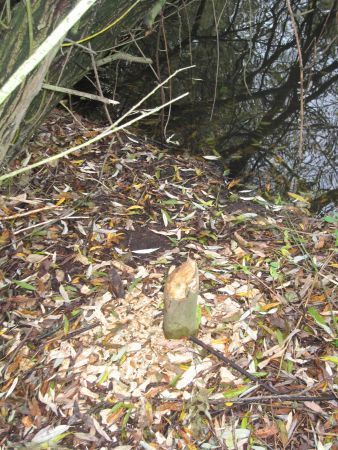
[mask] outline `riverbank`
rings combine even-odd
[[[333,214],[319,219],[310,215],[305,199],[296,195],[290,196],[290,205],[277,205],[241,185],[241,180],[228,182],[208,159],[166,153],[129,132],[112,141],[107,139],[12,181],[10,186],[3,186],[0,209],[1,364],[2,383],[0,387],[1,420],[0,443],[10,447],[30,442],[34,445],[43,441],[43,433],[55,438],[66,448],[97,448],[124,444],[128,448],[242,448],[245,443],[257,448],[318,448],[318,442],[328,450],[337,432],[334,400],[320,401],[324,395],[333,396],[336,374],[334,304],[337,282],[335,278],[337,227]],[[199,338],[232,359],[240,366],[273,385],[279,395],[274,396],[187,341],[167,341],[162,334],[163,285],[169,269],[185,260],[188,255],[197,261],[201,281]],[[100,129],[79,116],[72,117],[56,110],[35,136],[30,148],[32,163],[99,134]],[[281,395],[308,396],[308,400],[282,400]]]

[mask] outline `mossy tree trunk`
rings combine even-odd
[[[55,48],[0,107],[0,163],[16,156],[22,148],[23,143],[29,138],[37,127],[55,105],[59,102],[63,94],[42,90],[42,82],[70,88],[92,69],[90,53],[76,44],[60,48]],[[37,0],[31,3],[31,40],[29,24],[25,2],[21,1],[14,6],[11,12],[11,19],[7,29],[0,29],[0,85],[3,85],[14,72],[45,39],[76,4],[76,0]],[[74,41],[78,41],[103,29],[121,16],[137,0],[99,0],[83,17],[67,36]],[[114,47],[122,31],[133,27],[136,21],[144,15],[152,0],[147,0],[139,3],[121,20],[105,32],[81,44],[86,47],[90,41],[91,49],[95,51]],[[106,57],[108,53],[102,52],[99,58]]]

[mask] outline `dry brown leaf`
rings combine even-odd
[[[325,237],[322,235],[320,235],[316,243],[315,244],[314,249],[318,250],[322,249],[325,245],[326,241]]]
[[[33,397],[28,403],[30,412],[33,417],[37,417],[42,416],[42,413],[40,408],[39,403],[35,397]]]
[[[163,403],[156,407],[156,411],[162,411],[160,412],[167,411],[180,411],[182,410],[182,406],[181,404],[176,402],[172,402],[168,401],[168,402]]]
[[[321,406],[313,401],[307,401],[303,403],[305,404],[304,405],[313,411],[322,414],[326,415],[325,414],[324,410],[320,407]]]
[[[24,416],[21,420],[22,424],[27,428],[31,427],[32,425],[33,427],[33,421],[31,417],[29,416]]]
[[[255,430],[254,432],[255,436],[259,437],[260,438],[268,438],[274,436],[278,434],[278,429],[276,425],[275,424],[271,424],[273,425],[269,426]]]

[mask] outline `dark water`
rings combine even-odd
[[[106,67],[100,73],[106,95],[115,96],[121,103],[119,114],[124,112],[176,69],[194,64],[194,68],[181,72],[146,105],[150,107],[171,99],[185,92],[189,92],[189,96],[139,125],[141,132],[170,146],[175,146],[195,154],[214,157],[229,177],[241,177],[243,181],[273,194],[282,196],[291,191],[307,195],[313,199],[313,210],[319,210],[326,204],[333,204],[337,199],[336,149],[337,131],[336,83],[338,79],[338,65],[335,53],[336,19],[334,1],[291,1],[294,25],[286,1],[200,1],[177,1],[167,5],[157,27],[145,37],[143,30],[125,39],[128,43],[121,49],[133,55],[145,55],[153,60],[153,66],[120,62],[119,66]],[[300,68],[297,38],[300,46],[303,68]],[[303,101],[304,113],[300,113],[301,97]]]

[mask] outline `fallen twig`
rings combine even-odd
[[[27,211],[20,213],[14,214],[7,216],[0,217],[0,220],[10,220],[18,218],[27,216],[29,215],[38,213],[44,211],[57,208],[61,208],[61,206],[57,205],[49,205],[51,206],[47,206],[39,208],[33,210]]]
[[[259,379],[223,355],[223,354],[194,336],[190,336],[189,340],[200,346],[215,356],[227,365],[228,365],[250,379],[263,387],[275,395],[266,396],[245,398],[227,399],[216,401],[221,403],[225,402],[234,403],[247,403],[262,402],[266,400],[271,400],[279,402],[286,401],[300,401],[305,402],[310,401],[317,402],[338,400],[337,396],[334,393],[326,395],[315,396],[293,395],[280,393],[272,386]]]
[[[274,394],[278,394],[278,391],[276,389],[247,371],[225,356],[223,354],[194,336],[190,336],[188,339],[192,342],[198,345],[206,350],[215,356],[223,362],[251,380],[265,388],[269,392]]]
[[[85,326],[63,335],[60,339],[65,340],[71,339],[94,328],[102,324],[99,322],[95,322],[91,324],[89,324]],[[56,338],[50,338],[46,343],[55,339]],[[58,331],[60,331],[61,327],[60,327]],[[78,318],[78,316],[75,317]]]
[[[338,399],[334,393],[330,394],[317,396],[312,396],[292,395],[286,394],[272,395],[243,398],[213,400],[209,400],[210,404],[222,403],[226,402],[227,403],[262,403],[266,401],[281,402],[289,401],[310,402],[308,401],[317,402],[325,402],[327,401],[338,400]]]
[[[288,401],[299,402],[325,402],[337,400],[337,398],[334,393],[326,395],[314,396],[290,395],[286,394],[276,395],[258,396],[246,398],[239,398],[209,399],[208,402],[211,405],[223,405],[228,403],[237,404],[262,403],[270,401],[277,403],[290,402]],[[101,409],[112,408],[117,402],[103,401],[98,403],[97,403],[86,411],[86,414],[91,414],[95,413]],[[177,398],[173,399],[155,397],[151,400],[156,404],[169,403],[169,404],[178,403],[178,404],[187,402],[187,400],[182,398],[180,399]],[[135,404],[141,398],[134,396],[125,396],[123,401]]]

